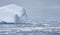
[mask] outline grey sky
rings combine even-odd
[[[16,4],[25,8],[29,18],[32,20],[39,22],[42,21],[55,20],[56,20],[60,21],[60,0],[0,0],[0,7],[3,6],[10,4]]]

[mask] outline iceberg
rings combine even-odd
[[[13,4],[11,4],[6,6],[0,7],[0,22],[5,21],[6,22],[19,23],[24,23],[28,22],[28,15],[27,17],[26,12],[24,8],[20,6]]]

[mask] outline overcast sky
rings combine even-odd
[[[15,4],[23,7],[26,9],[26,12],[28,16],[31,20],[36,21],[38,22],[52,20],[50,21],[55,20],[56,20],[60,21],[60,0],[0,0],[0,7],[3,6],[11,4]]]

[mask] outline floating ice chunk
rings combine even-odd
[[[27,19],[27,16],[23,7],[18,6],[14,4],[10,4],[12,5],[3,6],[5,7],[0,7],[0,23],[2,21],[16,23],[14,22],[19,23],[25,23]]]

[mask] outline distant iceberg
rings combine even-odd
[[[28,22],[28,16],[27,16],[24,8],[16,5],[15,4],[11,4],[3,7],[0,7],[0,22],[5,21],[6,22],[19,23],[24,23]]]

